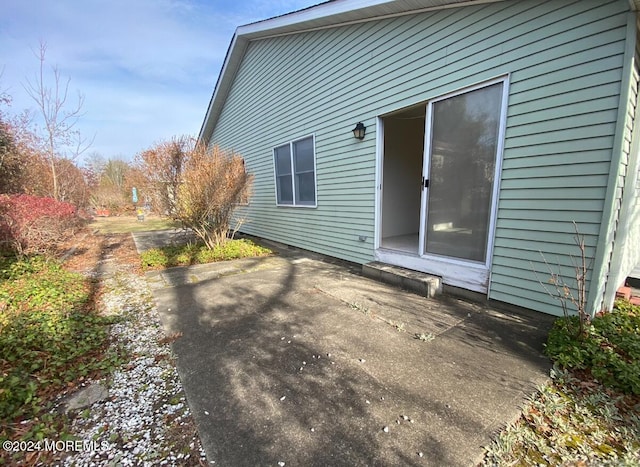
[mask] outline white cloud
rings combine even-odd
[[[26,77],[34,77],[39,63],[33,52],[41,40],[47,43],[47,63],[57,64],[63,77],[71,77],[70,91],[80,90],[85,96],[85,115],[78,125],[86,136],[96,135],[92,150],[100,152],[106,157],[121,155],[129,157],[161,139],[184,133],[197,134],[234,30],[238,26],[312,5],[315,1],[287,0],[276,2],[268,0],[251,0],[241,3],[231,0],[112,0],[108,2],[69,0],[4,0],[0,26],[0,69],[4,67],[0,87],[8,90],[14,99],[13,111],[33,106],[22,86]]]

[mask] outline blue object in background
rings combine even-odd
[[[133,187],[132,190],[132,197],[133,203],[137,203],[138,201],[138,196],[136,187]]]

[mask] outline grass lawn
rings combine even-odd
[[[134,216],[100,217],[96,217],[94,221],[88,227],[95,230],[102,234],[116,234],[169,229],[180,228],[179,224],[169,219],[153,215],[145,215],[144,221],[140,221]]]

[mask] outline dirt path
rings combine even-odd
[[[93,230],[79,233],[69,247],[65,264],[67,268],[94,279],[95,292],[94,297],[95,306],[100,312],[119,315],[124,319],[112,327],[112,335],[119,344],[125,346],[132,360],[107,378],[81,384],[80,391],[92,386],[106,387],[108,395],[84,409],[70,413],[70,431],[77,439],[94,441],[100,448],[93,451],[80,451],[62,459],[63,465],[83,465],[91,463],[120,463],[126,465],[166,463],[191,466],[206,465],[205,455],[175,367],[175,363],[170,344],[177,336],[165,336],[146,281],[140,270],[138,256],[131,233],[99,234]]]

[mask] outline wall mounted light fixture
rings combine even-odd
[[[366,131],[366,128],[362,122],[358,122],[354,129],[352,130],[355,138],[362,140],[364,139]]]

